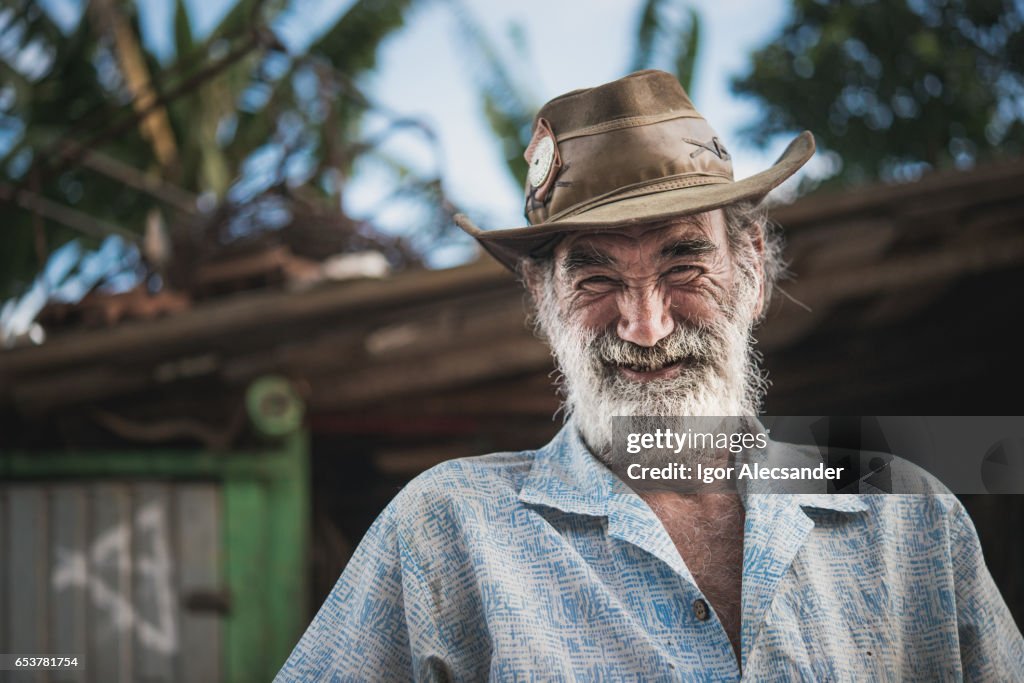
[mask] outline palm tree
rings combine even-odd
[[[377,48],[383,38],[402,26],[414,0],[358,0],[300,55],[288,54],[270,29],[282,11],[278,2],[238,0],[217,27],[200,41],[193,33],[185,1],[175,0],[174,62],[164,67],[142,39],[136,5],[126,0],[93,0],[67,35],[34,0],[17,0],[0,12],[0,158],[0,200],[7,199],[0,242],[0,300],[38,271],[50,248],[79,236],[90,246],[113,232],[131,238],[142,235],[147,224],[166,224],[176,242],[216,244],[240,234],[252,234],[281,219],[280,211],[260,210],[260,199],[277,197],[307,218],[320,216],[334,234],[331,249],[376,243],[373,228],[346,219],[340,211],[342,188],[356,158],[374,147],[358,140],[360,120],[372,104],[359,92],[359,78],[374,68]],[[415,260],[415,253],[398,242],[380,238],[392,261]],[[437,194],[436,179],[426,179],[420,191]]]

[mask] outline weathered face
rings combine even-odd
[[[735,257],[728,243],[724,214],[720,210],[700,214],[667,226],[645,226],[607,233],[570,235],[555,250],[557,294],[564,315],[588,329],[614,331],[619,339],[646,348],[653,347],[671,334],[680,324],[694,326],[724,321],[740,275]],[[621,365],[617,371],[636,382],[678,375],[678,366],[637,371]]]
[[[610,445],[612,415],[750,415],[756,410],[759,375],[749,353],[750,329],[761,307],[759,241],[739,255],[730,244],[723,212],[711,211],[668,224],[649,224],[622,230],[568,236],[555,248],[553,268],[534,295],[542,328],[550,340],[564,378],[567,403],[587,441],[597,451]]]

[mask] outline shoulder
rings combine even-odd
[[[888,455],[886,468],[872,478],[878,487],[873,493],[871,485],[862,489],[861,499],[867,503],[877,524],[893,531],[897,531],[911,538],[929,537],[936,540],[943,538],[945,543],[956,542],[965,536],[975,536],[974,527],[968,514],[962,503],[945,484],[919,465],[899,457]]]
[[[845,505],[853,509],[861,505],[871,526],[908,537],[915,537],[922,534],[933,538],[959,536],[966,532],[973,532],[973,527],[961,502],[944,483],[920,465],[893,454],[875,451],[839,451],[829,456],[835,464],[848,468],[849,478],[843,482],[843,492],[827,495],[834,500],[842,500],[848,497],[856,498],[859,502]],[[775,457],[785,459],[788,464],[821,462],[822,454],[817,447],[803,445],[781,444],[783,449]]]
[[[437,500],[455,501],[500,498],[517,495],[526,476],[532,467],[537,451],[502,452],[479,456],[453,459],[441,463],[425,471],[409,482],[394,499],[395,513],[407,513],[416,510],[425,502]]]
[[[508,523],[522,507],[518,497],[523,484],[532,467],[538,451],[506,452],[449,460],[432,467],[412,480],[395,496],[382,515],[404,543],[411,545],[450,543],[476,531]]]

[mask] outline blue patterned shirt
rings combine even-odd
[[[404,488],[370,528],[341,577],[277,677],[277,681],[479,680],[554,681],[738,681],[742,670],[714,609],[695,604],[704,598],[661,522],[638,495],[591,455],[570,422],[544,449],[447,461],[421,475]],[[743,547],[741,652],[743,679],[760,681],[947,680],[1024,680],[1024,642],[983,561],[976,533],[962,506],[951,494],[911,495],[749,494],[744,496],[746,511]]]

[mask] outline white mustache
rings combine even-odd
[[[688,367],[701,368],[720,364],[725,346],[720,330],[711,325],[702,325],[695,328],[678,324],[671,334],[650,347],[644,347],[622,339],[610,330],[599,334],[587,345],[588,353],[602,366],[625,366],[650,371],[678,363],[685,363]]]

